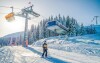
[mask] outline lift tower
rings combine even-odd
[[[26,47],[28,46],[28,20],[32,19],[31,18],[29,15],[29,14],[35,17],[39,17],[40,15],[38,13],[34,12],[32,8],[34,6],[32,5],[26,8],[24,8],[21,10],[22,11],[15,15],[18,16],[26,18],[25,19],[25,25],[24,38],[23,46]]]
[[[96,19],[96,26],[98,23],[97,18],[100,16],[94,16]]]

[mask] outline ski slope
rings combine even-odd
[[[82,36],[72,37],[66,38],[66,36],[62,36],[58,37],[60,36],[56,37],[53,37],[42,39],[38,41],[33,43],[34,46],[38,46],[41,47],[43,43],[43,41],[45,41],[46,40],[48,44],[48,46],[49,48],[61,50],[69,52],[73,52],[81,54],[90,55],[95,56],[99,56],[100,58],[100,35],[96,34],[92,34],[94,35],[86,35]]]
[[[0,48],[0,63],[100,63],[100,35],[96,34],[92,35],[88,35],[82,36],[72,37],[66,38],[66,36],[51,37],[39,40],[40,41],[35,42],[31,45],[27,46],[29,47],[15,46],[7,46]],[[42,52],[42,45],[45,40],[47,41],[48,45],[48,58],[41,58]]]
[[[1,56],[0,54],[0,60],[1,58],[0,63],[99,63],[100,62],[99,58],[100,60],[100,57],[94,56],[89,56],[81,54],[78,54],[73,52],[69,52],[53,49],[49,49],[48,54],[48,58],[41,58],[42,50],[42,48],[40,47],[36,47],[30,46],[27,48],[26,48],[19,46],[14,46],[10,47],[12,46],[6,46],[8,47],[4,47],[1,49],[0,50],[1,51],[3,49],[2,53],[0,52]]]

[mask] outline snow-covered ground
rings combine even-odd
[[[1,51],[3,52],[0,52],[1,56],[0,54],[0,63],[99,63],[100,61],[100,59],[99,61],[100,57],[94,56],[89,56],[85,55],[72,52],[68,52],[60,50],[54,49],[49,49],[48,52],[48,58],[41,58],[42,53],[42,49],[43,48],[39,47],[30,46],[26,48],[19,46],[14,46],[10,47],[12,46],[6,46],[8,47],[4,47],[1,49],[0,50]]]
[[[66,36],[55,37],[51,37],[39,40],[40,41],[35,42],[31,45],[30,46],[25,48],[26,47],[18,46],[7,46],[0,48],[0,63],[100,63],[100,35],[96,34],[92,35],[88,35],[82,36],[72,37],[66,38]],[[48,44],[48,58],[41,58],[42,52],[42,47],[41,47],[43,43],[46,40]]]
[[[44,59],[42,61],[41,59],[43,58],[40,58],[40,56],[38,54],[34,53],[31,51],[23,47],[19,46],[14,46],[10,47],[12,46],[7,46],[6,48],[6,46],[2,48],[0,50],[1,51],[0,54],[1,54],[0,57],[0,63],[38,63],[38,61],[41,60],[41,61],[40,62],[40,63],[44,62],[42,63],[47,63],[49,62]]]
[[[40,46],[41,47],[43,43],[43,41],[45,41],[46,40],[48,44],[49,48],[51,48],[65,51],[69,52],[73,52],[87,55],[98,56],[100,57],[100,35],[96,34],[92,34],[94,35],[88,35],[82,36],[72,37],[66,38],[66,36],[56,37],[52,37],[44,39],[42,39],[32,44],[35,46]]]

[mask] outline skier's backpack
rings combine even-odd
[[[46,48],[47,50],[47,44],[43,44],[43,48]]]

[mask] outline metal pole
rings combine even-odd
[[[26,18],[25,21],[25,25],[24,38],[23,46],[26,47],[28,46],[28,19],[30,19],[30,16],[29,18],[28,14],[32,15],[36,17],[39,17],[40,15],[34,12],[32,8],[33,6],[32,4],[32,6],[25,8],[21,10],[21,15],[20,13],[16,15],[19,16]]]
[[[14,6],[10,7],[12,10],[12,14],[13,12],[13,7]]]
[[[97,15],[96,18],[96,26],[98,24],[97,19]]]
[[[28,40],[28,13],[26,13],[25,25],[24,37],[24,44],[22,44],[26,47],[27,46],[26,43]]]
[[[97,18],[100,16],[95,16],[96,20],[96,26],[98,23]]]

